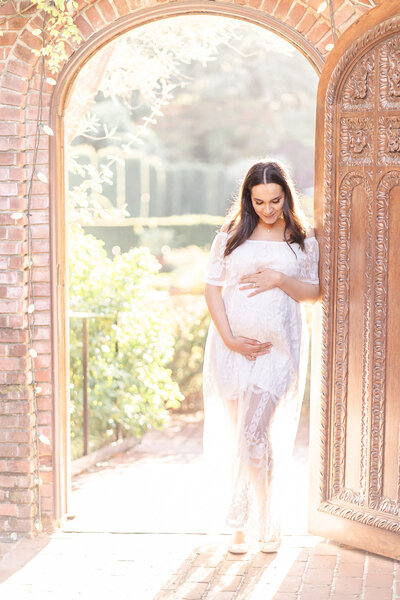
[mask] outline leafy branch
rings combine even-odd
[[[47,58],[47,64],[52,73],[58,72],[62,62],[68,58],[65,47],[65,41],[70,39],[79,43],[82,39],[79,33],[78,29],[73,20],[73,13],[78,7],[78,3],[74,0],[34,0],[34,4],[36,4],[39,11],[42,11],[48,15],[46,26],[47,41],[40,50],[34,50],[34,53],[39,56],[41,55]],[[41,35],[41,29],[33,31],[33,34]]]
[[[5,2],[0,2],[0,6],[4,6],[9,3],[14,7],[15,12],[9,15],[3,17],[0,21],[0,35],[3,35],[3,26],[9,20],[17,16],[20,16],[36,7],[38,14],[43,13],[48,17],[45,19],[46,25],[44,32],[44,21],[41,29],[37,28],[32,31],[33,35],[40,36],[44,35],[45,42],[40,49],[34,49],[33,52],[38,56],[44,56],[47,60],[47,64],[50,70],[53,74],[59,71],[63,62],[69,57],[66,52],[65,43],[68,39],[79,43],[82,39],[78,29],[73,20],[73,16],[78,7],[78,3],[74,0],[32,0],[32,2],[23,8],[19,8],[21,3],[13,0],[8,0]]]
[[[97,194],[102,194],[102,183],[111,184],[112,173],[111,168],[115,163],[123,164],[124,160],[132,155],[132,150],[143,144],[149,131],[163,115],[163,111],[173,98],[176,89],[185,87],[190,79],[181,66],[196,62],[204,68],[210,62],[216,60],[220,46],[237,39],[234,26],[228,21],[222,25],[220,21],[212,23],[193,16],[173,23],[160,22],[144,28],[140,33],[134,32],[117,40],[110,54],[106,46],[98,55],[105,57],[96,68],[106,65],[103,75],[97,82],[93,76],[91,62],[84,66],[77,81],[70,104],[75,112],[70,115],[73,123],[71,141],[79,137],[98,141],[108,138],[118,139],[115,126],[109,130],[93,115],[86,110],[94,101],[98,91],[115,104],[124,107],[131,114],[139,108],[136,118],[142,121],[135,126],[135,132],[124,133],[125,139],[117,151],[107,156],[107,160],[97,167],[93,165],[79,165],[73,154],[73,146],[68,144],[68,163],[70,172],[88,178],[70,190],[70,223],[90,224],[90,217],[101,218],[116,218],[116,209],[112,209],[112,216],[106,217],[107,210],[95,199]],[[129,216],[123,207],[120,217]],[[93,92],[90,87],[94,81],[97,85]],[[85,111],[79,119],[79,107]],[[105,136],[101,131],[103,125]]]

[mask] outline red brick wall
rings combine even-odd
[[[16,222],[10,217],[13,212],[27,210],[26,197],[31,171],[36,125],[40,77],[36,74],[38,61],[31,49],[40,46],[40,40],[30,32],[39,25],[31,8],[15,18],[9,18],[14,12],[13,5],[9,2],[0,6],[0,17],[9,19],[2,24],[4,34],[0,39],[0,62],[1,66],[0,89],[0,538],[19,537],[34,530],[37,490],[34,480],[34,456],[35,440],[31,359],[34,365],[35,380],[41,388],[38,398],[38,429],[52,442],[55,434],[52,427],[52,382],[49,211],[49,185],[35,180],[32,187],[31,210],[33,265],[28,264],[26,217]],[[266,12],[294,28],[315,46],[323,55],[327,54],[326,45],[332,42],[329,7],[317,14],[322,0],[236,0],[235,4]],[[98,0],[92,3],[81,0],[75,20],[85,41],[107,25],[144,6],[134,0]],[[40,498],[44,527],[51,528],[54,522],[53,471],[52,447],[40,442]],[[335,18],[339,35],[365,10],[351,6],[350,0],[334,0]],[[30,269],[32,269],[35,304],[35,324],[33,334],[33,347],[38,355],[32,359],[29,354],[28,295]],[[48,175],[48,137],[43,135],[37,160],[41,171]],[[53,87],[47,84],[44,88],[44,123],[48,119]],[[157,3],[151,0],[145,3],[146,8]],[[69,55],[75,48],[68,46]],[[30,4],[24,0],[23,9]]]

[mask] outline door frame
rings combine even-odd
[[[290,43],[308,59],[319,77],[325,62],[324,57],[312,44],[293,28],[258,9],[216,1],[210,2],[187,0],[183,0],[169,4],[140,9],[125,17],[117,19],[80,45],[71,57],[59,75],[52,98],[50,109],[50,126],[55,134],[50,138],[49,163],[50,201],[50,262],[51,284],[51,324],[53,417],[54,513],[54,520],[59,526],[68,512],[71,482],[70,464],[69,405],[69,319],[67,302],[68,298],[68,254],[66,228],[68,220],[68,208],[65,200],[67,175],[65,161],[65,115],[69,100],[73,92],[75,81],[81,69],[97,51],[124,33],[157,20],[178,16],[199,15],[218,16],[237,19],[260,26],[278,35]],[[320,213],[319,200],[316,205],[314,200],[314,213]]]

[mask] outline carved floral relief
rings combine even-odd
[[[380,104],[384,108],[396,108],[400,109],[400,39],[397,35],[396,37],[391,38],[381,45],[380,50],[380,64],[379,87]]]
[[[362,109],[367,110],[373,108],[373,102],[375,71],[375,57],[374,53],[370,53],[359,61],[350,74],[346,81],[341,99],[341,110],[358,110]]]
[[[364,117],[343,117],[340,121],[340,164],[351,166],[360,165],[368,165],[372,164],[373,150],[373,122],[372,118]]]
[[[390,117],[380,116],[378,122],[378,164],[389,165],[396,164],[400,164],[400,116],[394,117]]]

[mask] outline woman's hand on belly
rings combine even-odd
[[[231,350],[238,353],[242,354],[249,360],[256,360],[257,357],[265,354],[270,352],[272,346],[272,342],[261,342],[254,339],[241,336],[236,336],[238,337],[233,337],[226,342],[227,347]]]
[[[282,277],[282,273],[270,268],[266,267],[262,269],[258,269],[255,273],[242,276],[239,281],[240,289],[243,290],[252,289],[252,293],[248,294],[248,297],[250,297],[273,288],[278,287]]]

